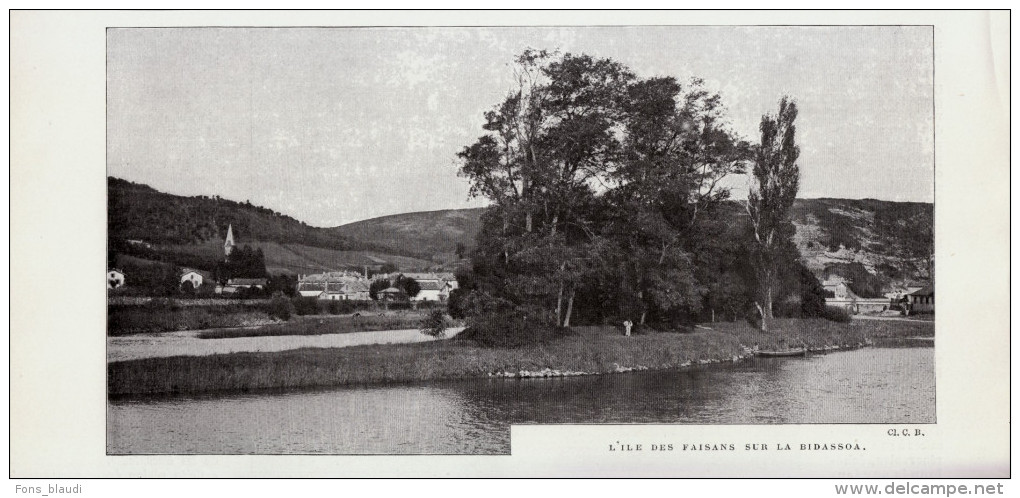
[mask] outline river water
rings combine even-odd
[[[113,454],[509,454],[509,424],[616,424],[639,423],[684,424],[935,423],[934,348],[929,340],[906,345],[901,341],[894,347],[877,347],[798,358],[759,358],[728,365],[712,365],[680,371],[640,372],[597,376],[538,379],[484,379],[407,385],[270,393],[116,400],[108,403],[108,453]]]

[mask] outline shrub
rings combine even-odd
[[[146,308],[152,311],[174,311],[180,309],[180,304],[175,300],[171,298],[156,297],[149,300],[145,305]]]
[[[468,318],[468,328],[456,337],[462,339],[472,340],[481,345],[491,347],[519,347],[546,342],[565,334],[565,330],[553,326],[535,317],[518,310],[513,311],[491,312]]]
[[[282,292],[278,291],[273,294],[269,307],[269,315],[271,316],[285,321],[290,319],[294,311],[294,306],[291,301]]]
[[[827,305],[824,310],[823,317],[827,320],[837,322],[846,323],[851,321],[851,317],[849,313],[846,309],[840,307]]]
[[[461,288],[451,290],[448,300],[448,311],[451,317],[455,319],[461,319],[466,317],[467,312],[465,300],[467,293],[467,291]]]
[[[422,333],[434,337],[441,338],[445,337],[445,332],[447,324],[444,312],[440,309],[434,309],[426,314],[419,324],[419,328]]]
[[[292,304],[297,315],[311,315],[318,314],[317,299],[313,297],[305,297],[297,296],[292,299]]]

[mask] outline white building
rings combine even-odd
[[[109,269],[107,276],[107,289],[115,289],[125,285],[125,274],[121,270],[117,269]]]
[[[182,271],[180,282],[181,286],[186,282],[190,282],[193,288],[197,289],[205,283],[205,281],[211,278],[210,273],[193,269],[185,268]]]

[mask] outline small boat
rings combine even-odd
[[[795,349],[776,351],[758,350],[755,354],[759,356],[770,357],[781,357],[804,356],[808,353],[806,348],[802,348],[800,349]]]

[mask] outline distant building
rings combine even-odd
[[[910,283],[901,283],[899,284],[894,284],[890,287],[890,291],[885,293],[884,296],[895,302],[898,302],[902,300],[907,296],[923,288],[923,286]]]
[[[226,285],[217,286],[216,293],[223,294],[232,294],[241,290],[244,289],[256,288],[261,290],[265,288],[267,284],[267,279],[263,278],[232,278],[234,279],[229,279]]]
[[[188,268],[182,270],[180,281],[181,286],[186,282],[190,282],[194,289],[201,287],[207,280],[212,280],[212,275],[208,272]]]
[[[847,282],[843,281],[835,283],[831,280],[827,280],[823,285],[827,292],[832,292],[833,297],[825,297],[826,305],[840,307],[852,314],[863,313],[879,313],[889,309],[890,303],[889,298],[863,298],[855,294],[850,288]]]
[[[380,301],[404,301],[407,297],[403,290],[399,289],[395,287],[389,287],[378,292],[378,297]]]
[[[234,237],[232,231],[232,225],[228,223],[228,231],[224,243],[224,247],[225,257],[229,257],[232,252],[233,252],[235,245]]]
[[[421,273],[402,273],[384,276],[393,284],[401,277],[415,280],[419,285],[421,290],[416,296],[409,298],[413,301],[432,301],[445,302],[449,297],[449,293],[458,287],[458,283],[454,274],[447,272],[423,272]]]
[[[426,281],[419,282],[420,290],[418,294],[411,298],[412,301],[445,301],[448,296],[448,292],[444,294],[445,286],[438,281],[434,280],[428,280]]]
[[[124,286],[126,281],[125,275],[122,271],[118,269],[113,268],[108,270],[107,277],[107,289],[115,289]]]
[[[305,297],[320,297],[326,290],[326,282],[299,282],[298,285],[297,290],[300,296]]]
[[[368,280],[361,274],[357,272],[343,271],[339,272],[330,272],[308,275],[299,275],[298,292],[302,297],[313,297],[328,300],[348,300],[365,301],[370,300]]]
[[[920,312],[929,313],[934,312],[934,287],[932,283],[908,295],[910,302],[910,312]]]

